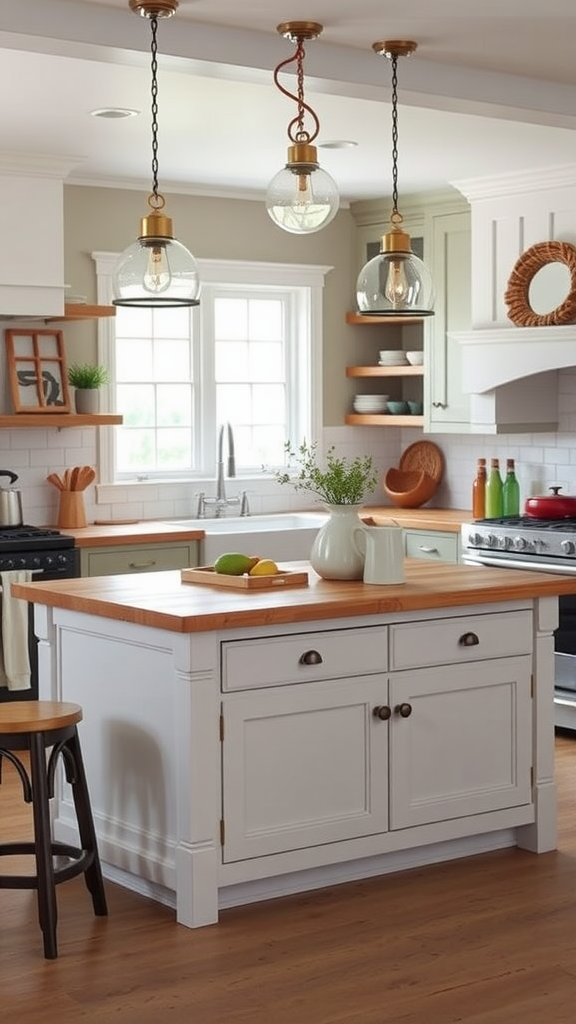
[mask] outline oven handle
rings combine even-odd
[[[465,564],[477,566],[489,566],[499,568],[509,568],[518,569],[526,571],[534,571],[547,572],[558,575],[574,575],[575,571],[574,566],[564,567],[560,565],[543,563],[533,564],[535,563],[520,560],[510,559],[504,559],[487,555],[475,557],[468,554],[464,554],[461,561]]]

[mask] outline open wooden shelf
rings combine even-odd
[[[46,323],[53,322],[78,321],[94,319],[116,315],[116,308],[112,306],[94,305],[70,303],[65,305],[65,310],[63,315],[46,318]]]
[[[39,427],[45,429],[49,427],[66,427],[116,425],[123,423],[123,416],[114,414],[102,414],[46,413],[20,413],[9,415],[0,415],[0,428]]]
[[[419,324],[423,322],[423,317],[403,316],[389,316],[365,315],[350,311],[346,313],[346,323],[352,325],[364,325],[375,324],[379,325],[386,324],[396,324],[400,325],[411,324]]]
[[[387,427],[396,426],[421,427],[425,424],[423,415],[405,415],[377,414],[353,414],[345,415],[345,424],[359,426],[365,425],[372,426],[383,426]]]
[[[347,377],[400,377],[423,376],[424,370],[424,365],[417,365],[403,364],[399,366],[383,366],[379,365],[367,366],[353,366],[345,368]]]

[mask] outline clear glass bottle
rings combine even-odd
[[[519,483],[515,474],[515,464],[514,459],[507,459],[506,464],[506,476],[503,484],[502,493],[502,516],[518,516],[520,511],[520,490]]]
[[[496,458],[492,458],[490,471],[487,479],[485,493],[485,514],[486,518],[501,518],[503,514],[503,502],[502,498],[503,484],[499,468],[499,460]]]
[[[485,457],[478,459],[476,476],[472,486],[472,511],[474,520],[479,520],[485,518],[486,513],[485,508],[485,494],[487,478],[486,461]]]

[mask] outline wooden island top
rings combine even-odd
[[[284,563],[280,569],[307,569],[310,585],[282,589],[243,591],[181,581],[180,570],[151,573],[137,576],[125,575],[12,584],[13,594],[30,602],[181,633],[196,633],[217,630],[407,612],[494,603],[576,593],[576,576],[563,576],[525,570],[503,569],[444,563],[430,563],[417,559],[405,559],[407,583],[399,585],[372,585],[357,581],[329,581],[319,578],[307,562]]]

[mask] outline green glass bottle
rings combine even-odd
[[[487,519],[501,518],[503,514],[503,500],[502,496],[503,488],[503,484],[499,468],[499,460],[492,457],[490,470],[486,484],[485,495],[485,514]]]
[[[507,459],[506,465],[507,469],[506,475],[502,489],[502,516],[518,516],[520,511],[520,490],[518,481],[515,474],[515,466],[514,459]]]

